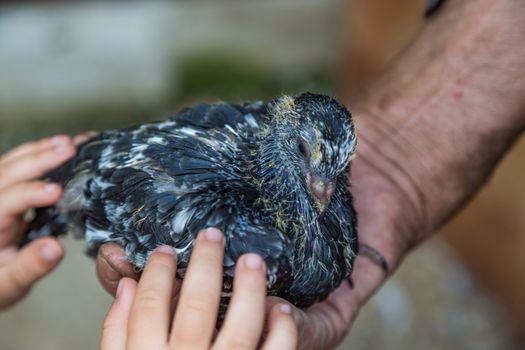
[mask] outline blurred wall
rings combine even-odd
[[[522,182],[525,177],[525,140],[523,136],[500,165],[485,187],[480,193],[460,214],[441,230],[440,234],[454,247],[462,259],[471,270],[481,284],[505,306],[507,312],[512,315],[516,323],[516,330],[523,345],[525,343],[525,187]]]
[[[193,2],[149,1],[124,2],[114,1],[51,4],[47,3],[28,6],[13,5],[3,7],[0,18],[0,118],[48,118],[63,114],[74,119],[79,110],[116,111],[150,110],[162,105],[168,105],[182,95],[186,95],[192,86],[186,72],[200,62],[199,69],[213,76],[226,67],[218,65],[218,61],[230,60],[237,69],[271,72],[279,82],[299,80],[311,70],[325,70],[334,65],[336,52],[333,48],[338,40],[337,10],[340,6],[339,0],[305,1],[285,0],[268,2],[248,1],[197,1]],[[221,91],[213,91],[209,97],[222,98]],[[236,98],[247,98],[242,90]]]

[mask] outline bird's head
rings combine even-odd
[[[316,218],[322,215],[328,207],[331,199],[336,190],[337,178],[347,167],[356,147],[356,138],[350,113],[346,108],[328,96],[308,93],[294,97],[284,96],[270,104],[271,117],[262,142],[263,156],[266,160],[263,174],[272,185],[276,197],[282,200],[288,199],[294,201],[296,206],[300,206],[300,212]]]

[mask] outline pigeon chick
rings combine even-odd
[[[105,131],[79,147],[76,157],[48,175],[48,179],[64,184],[64,196],[56,206],[40,209],[30,227],[28,240],[47,235],[56,235],[69,231],[89,242],[89,252],[94,255],[101,244],[114,241],[124,247],[128,259],[141,270],[154,248],[163,244],[174,246],[178,256],[178,277],[183,278],[198,231],[208,227],[216,227],[225,233],[224,283],[224,299],[231,291],[235,261],[246,252],[259,253],[267,265],[268,294],[283,297],[299,307],[306,307],[324,298],[351,274],[353,262],[358,250],[356,216],[348,187],[349,163],[356,149],[356,138],[350,113],[339,103],[327,96],[307,93],[295,97],[284,96],[266,104],[259,102],[240,106],[226,103],[196,105],[181,111],[166,121],[144,124],[124,129]]]

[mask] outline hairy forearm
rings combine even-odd
[[[354,106],[360,140],[359,152],[366,160],[367,166],[381,172],[392,186],[390,190],[399,200],[391,205],[398,205],[399,228],[408,246],[415,244],[453,215],[480,187],[488,178],[498,161],[518,137],[525,126],[525,12],[525,2],[518,0],[479,0],[475,1],[449,0],[440,12],[432,18],[413,43],[399,58],[393,66],[378,79]]]

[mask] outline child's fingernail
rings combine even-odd
[[[244,259],[244,263],[247,268],[255,270],[257,269],[261,269],[263,264],[262,258],[259,256],[255,254],[247,254]]]
[[[57,192],[60,188],[60,186],[56,184],[52,183],[51,183],[44,185],[43,191],[47,193],[53,193]]]
[[[155,249],[155,251],[171,255],[175,255],[175,251],[173,247],[166,245],[161,245]]]
[[[218,242],[222,241],[223,237],[223,235],[221,231],[215,228],[209,228],[204,231],[204,235],[207,240],[211,241]]]
[[[60,251],[55,247],[49,244],[45,244],[47,245],[43,245],[40,249],[40,253],[41,257],[50,262],[55,261],[61,256]]]
[[[286,304],[282,304],[279,306],[279,310],[284,313],[286,314],[290,314],[292,313],[292,309],[291,309],[290,305]]]

